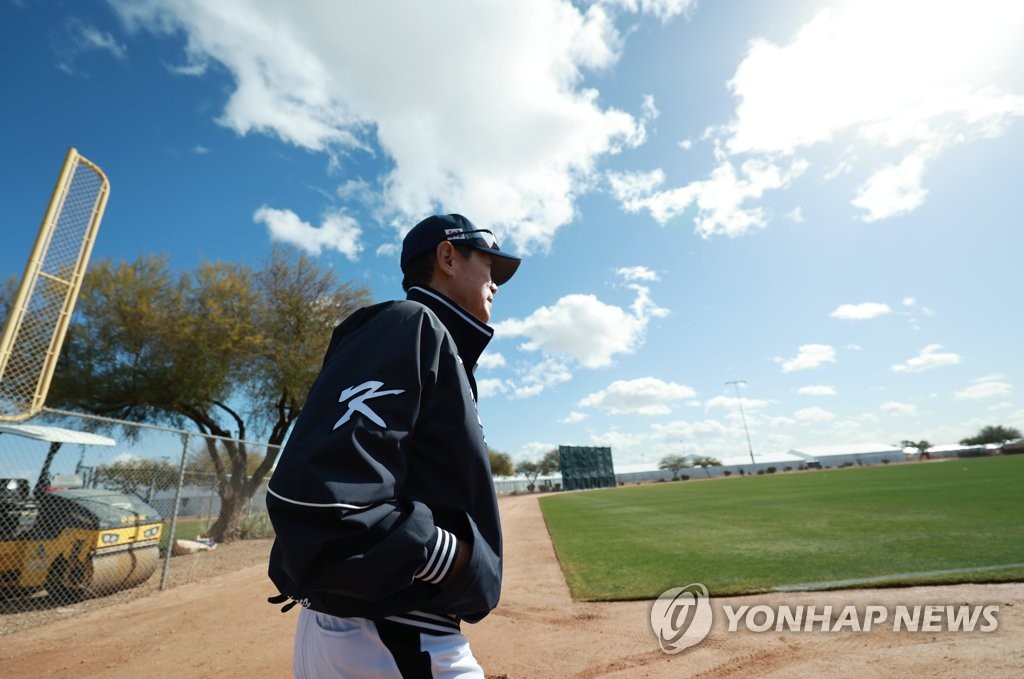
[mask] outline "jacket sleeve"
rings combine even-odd
[[[267,507],[275,529],[281,570],[302,591],[321,591],[378,602],[420,581],[437,584],[449,573],[458,543],[451,529],[440,527],[429,506],[402,493],[408,469],[408,445],[422,402],[434,388],[439,350],[450,338],[421,314],[412,316],[393,313],[364,328],[333,343],[269,484]]]

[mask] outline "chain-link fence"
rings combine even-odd
[[[266,444],[207,436],[199,433],[125,422],[47,409],[39,416],[18,424],[0,424],[0,617],[45,609],[67,611],[72,604],[142,587],[165,589],[179,561],[194,569],[196,560],[218,548],[211,536],[218,533],[243,539],[273,537],[265,508],[266,482],[256,482],[249,472],[270,450]]]

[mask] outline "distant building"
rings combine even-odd
[[[976,457],[1000,454],[1003,444],[984,444],[974,445],[952,444],[946,444],[944,445],[937,445],[929,447],[925,453],[926,459],[942,459]]]
[[[819,463],[822,468],[834,468],[844,466],[855,466],[880,464],[906,461],[907,457],[902,448],[888,444],[876,443],[830,446],[816,446],[796,448],[789,451],[789,455],[799,459],[807,466],[814,466]]]
[[[1007,442],[1002,445],[1000,453],[1009,455],[1012,454],[1024,454],[1024,439],[1018,439],[1016,440]]]

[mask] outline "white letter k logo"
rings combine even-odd
[[[354,412],[359,412],[378,425],[387,428],[382,418],[366,405],[365,401],[369,399],[387,395],[393,395],[403,393],[403,389],[383,391],[376,391],[383,386],[383,382],[370,380],[354,387],[347,388],[342,391],[339,398],[339,403],[343,403],[348,399],[348,409],[344,414],[335,424],[332,430],[341,426],[349,420]]]

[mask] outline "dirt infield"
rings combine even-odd
[[[674,656],[663,653],[649,625],[650,602],[599,604],[573,602],[564,583],[533,495],[501,499],[502,520],[506,538],[506,581],[501,604],[485,621],[465,628],[475,653],[490,677],[524,678],[575,677],[778,677],[855,676],[859,677],[948,676],[1018,677],[1024,664],[1024,584],[946,586],[753,596],[714,600],[715,622],[707,640]],[[296,613],[281,614],[264,600],[273,591],[265,575],[264,563],[234,572],[0,637],[0,676],[101,678],[184,677],[232,679],[290,676],[291,642]],[[999,605],[997,630],[989,633],[897,632],[876,627],[871,633],[773,632],[729,631],[720,607],[746,605],[880,605]]]

